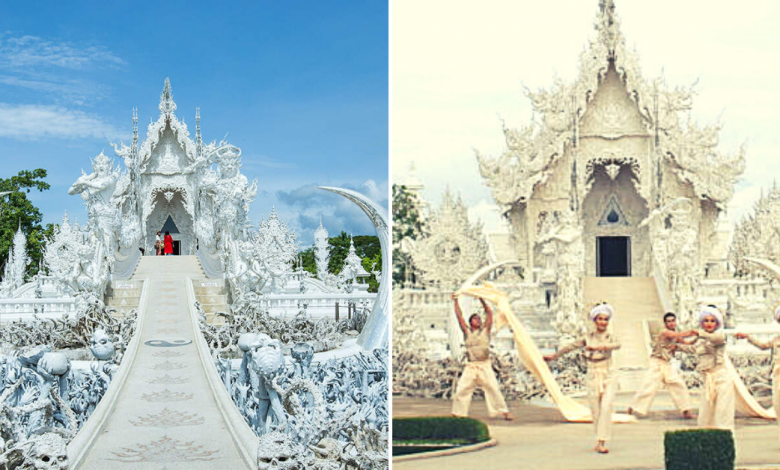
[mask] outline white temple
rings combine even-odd
[[[258,300],[274,314],[293,315],[309,307],[308,314],[333,315],[338,303],[370,309],[377,296],[355,280],[369,276],[353,248],[339,276],[327,273],[329,254],[327,231],[321,226],[315,234],[319,280],[296,266],[299,248],[296,234],[286,226],[274,210],[252,230],[248,212],[257,192],[257,179],[251,183],[240,171],[241,149],[224,141],[204,143],[201,133],[200,112],[196,109],[195,139],[191,138],[186,125],[177,118],[170,81],[166,78],[159,104],[160,116],[149,124],[145,141],[139,142],[137,112],[133,110],[133,138],[130,144],[111,144],[125,165],[118,165],[102,152],[92,160],[92,173],[81,175],[68,191],[72,195],[81,195],[90,218],[86,227],[71,223],[66,215],[52,240],[47,241],[44,263],[51,276],[40,275],[23,287],[27,261],[24,234],[17,233],[0,289],[0,320],[5,321],[40,313],[56,316],[73,312],[76,294],[87,292],[99,299],[106,295],[106,286],[130,278],[141,255],[153,256],[157,230],[172,235],[174,255],[197,255],[202,269],[209,278],[225,278],[229,286],[230,299],[235,302],[250,294],[261,296]]]
[[[451,311],[450,293],[480,268],[496,263],[508,263],[490,270],[489,277],[509,293],[515,310],[543,348],[559,337],[573,335],[585,326],[585,307],[601,299],[619,303],[616,325],[625,341],[644,347],[643,332],[647,322],[658,320],[664,311],[676,311],[682,323],[688,323],[701,302],[715,303],[730,315],[730,322],[750,329],[756,316],[747,312],[758,308],[766,318],[768,299],[780,299],[765,279],[734,278],[734,264],[727,260],[730,235],[723,214],[745,165],[744,148],[731,153],[718,149],[719,125],[698,126],[685,117],[693,104],[692,89],[667,86],[663,79],[646,79],[640,72],[637,54],[626,46],[613,0],[600,1],[594,36],[581,55],[579,75],[573,82],[556,81],[549,89],[528,92],[537,121],[519,129],[503,128],[507,149],[495,158],[477,153],[481,175],[509,224],[510,233],[488,237],[489,247],[483,247],[480,227],[468,221],[465,210],[446,193],[440,209],[430,211],[425,232],[408,251],[413,257],[418,284],[398,293],[403,304],[420,323],[429,338],[450,343],[446,347],[456,356],[460,339]],[[407,189],[419,195],[423,185],[412,175]],[[498,341],[511,349],[510,337]],[[431,356],[439,356],[442,350],[434,346]],[[619,366],[629,362],[618,357]],[[635,303],[620,300],[634,297]]]

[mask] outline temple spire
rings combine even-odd
[[[202,157],[202,140],[200,122],[200,108],[196,107],[195,119],[196,121],[196,151],[197,157]]]
[[[173,100],[172,90],[169,78],[166,77],[163,91],[161,95],[160,102],[158,107],[162,113],[168,116],[173,113],[176,109],[176,104]]]

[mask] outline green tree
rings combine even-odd
[[[378,292],[379,285],[379,281],[376,277],[372,272],[373,269],[381,271],[382,267],[382,260],[381,251],[373,257],[366,257],[362,258],[362,266],[367,272],[372,273],[368,280],[368,286],[369,284],[368,292],[374,293]]]
[[[316,276],[316,261],[313,247],[311,247],[298,253],[303,263],[303,269],[308,272],[315,276]]]
[[[373,263],[377,263],[377,269],[381,269],[382,262],[381,245],[378,237],[374,235],[359,235],[351,238],[347,233],[343,231],[338,236],[328,238],[330,249],[330,258],[328,266],[328,271],[333,274],[339,274],[343,268],[345,260],[349,253],[350,241],[352,239],[355,246],[355,252],[361,258],[363,267],[370,273]],[[316,275],[316,263],[314,253],[314,248],[311,247],[299,252],[303,260],[304,270]],[[377,279],[372,275],[369,279],[369,292],[377,292],[379,283]]]
[[[13,241],[13,237],[20,224],[23,232],[27,235],[27,251],[31,261],[27,271],[28,277],[36,274],[43,256],[44,237],[53,235],[54,224],[48,224],[45,228],[41,225],[42,215],[39,209],[27,198],[27,194],[32,190],[44,191],[50,189],[50,185],[44,181],[48,172],[44,169],[19,171],[18,175],[7,178],[0,178],[0,191],[15,191],[4,197],[0,203],[0,264],[4,266]]]
[[[393,269],[393,282],[401,284],[406,281],[407,273],[407,267],[412,265],[410,256],[400,251],[401,244],[404,239],[416,239],[424,233],[424,225],[418,205],[417,198],[403,185],[393,185],[392,221],[393,245],[392,261]]]

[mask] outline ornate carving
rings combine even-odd
[[[160,462],[179,462],[208,461],[214,460],[219,452],[219,450],[204,450],[204,445],[200,444],[195,444],[195,441],[179,441],[166,436],[158,440],[145,444],[138,444],[132,447],[126,447],[112,453],[117,457],[111,460],[131,463],[151,461]]]
[[[178,376],[172,376],[168,374],[163,375],[165,376],[157,377],[151,377],[145,380],[146,382],[152,384],[175,385],[179,385],[189,383],[190,379],[186,377]]]
[[[145,393],[141,394],[141,399],[150,402],[175,402],[184,401],[192,399],[193,395],[182,392],[173,392],[167,389],[166,389],[161,392]]]
[[[425,282],[440,285],[445,288],[456,286],[477,269],[487,263],[487,245],[481,232],[481,225],[469,223],[467,209],[460,199],[454,200],[448,190],[443,196],[441,207],[430,214],[427,233],[421,238],[417,240],[411,252],[414,264],[423,272],[422,276]]]
[[[197,413],[192,414],[180,411],[172,410],[165,408],[158,413],[146,415],[136,420],[129,420],[135,426],[143,426],[167,428],[170,427],[191,426],[202,425],[204,422],[204,418],[198,417]]]

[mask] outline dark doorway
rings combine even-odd
[[[173,247],[173,255],[180,255],[180,249],[181,241],[177,240],[173,240],[172,249]]]
[[[616,276],[630,276],[630,237],[597,237],[597,275],[601,277]]]

